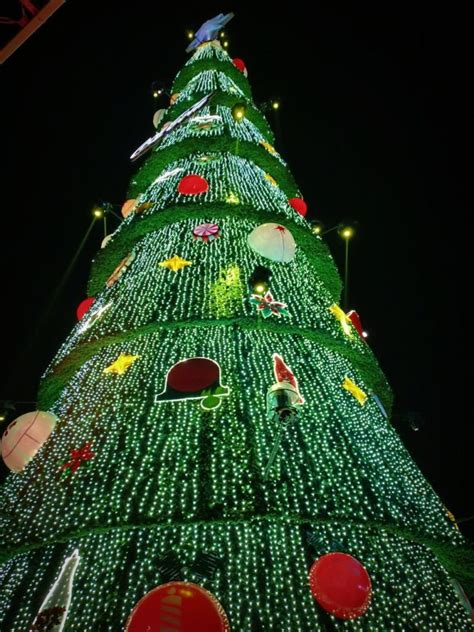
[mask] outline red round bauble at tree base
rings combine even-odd
[[[191,174],[183,177],[179,183],[178,188],[178,193],[185,195],[195,195],[205,193],[209,188],[207,180],[199,175]]]
[[[77,319],[81,321],[82,318],[90,308],[94,302],[95,301],[95,297],[90,297],[85,299],[81,302],[77,308],[76,313]]]
[[[288,200],[289,203],[295,211],[299,213],[300,215],[304,217],[307,213],[307,205],[305,201],[301,198],[295,197]]]
[[[232,62],[237,69],[243,73],[246,78],[248,75],[246,66],[243,60],[239,58],[234,58],[233,60],[232,58]]]
[[[356,559],[347,553],[333,552],[322,556],[315,561],[310,569],[309,578],[311,592],[318,603],[323,609],[338,618],[348,620],[362,616],[366,611],[370,603],[372,590],[370,577],[362,564]]]
[[[150,591],[137,603],[130,616],[125,627],[125,632],[160,632],[166,630],[175,630],[181,632],[230,632],[230,626],[223,608],[214,596],[200,586],[187,582],[171,582],[157,587]]]

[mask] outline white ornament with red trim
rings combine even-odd
[[[296,247],[295,241],[291,233],[287,228],[280,224],[272,223],[266,223],[255,228],[248,237],[248,243],[253,250],[264,257],[273,261],[284,263],[290,262],[294,258]]]

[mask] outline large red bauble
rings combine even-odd
[[[369,575],[363,565],[356,559],[350,555],[338,552],[332,552],[324,555],[314,562],[310,570],[309,578],[311,591],[316,600],[322,608],[336,617],[347,620],[356,618],[364,614],[369,605],[371,597],[371,583]]]
[[[246,66],[243,60],[239,58],[236,58],[232,59],[232,62],[236,68],[246,75]]]
[[[178,186],[178,192],[185,195],[194,195],[206,192],[209,187],[208,183],[206,179],[198,175],[192,174],[193,175],[188,175],[182,178]]]
[[[289,203],[295,211],[299,213],[300,215],[304,217],[306,215],[307,211],[307,205],[305,201],[301,198],[299,198],[295,197],[288,200]]]
[[[124,632],[160,632],[164,630],[180,632],[230,632],[230,626],[223,608],[212,594],[196,584],[185,582],[172,582],[159,586],[148,593],[137,603],[128,620]]]
[[[220,369],[218,364],[214,361],[207,358],[199,357],[193,358],[181,361],[174,365],[170,370],[167,377],[167,382],[168,386],[179,392],[186,393],[194,393],[207,388],[220,380]]]
[[[85,299],[81,302],[77,308],[76,313],[77,319],[81,321],[82,318],[92,305],[94,303],[95,299],[94,297],[90,297]]]

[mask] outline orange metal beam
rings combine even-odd
[[[38,14],[31,18],[31,19],[12,40],[10,40],[0,52],[0,64],[2,64],[29,38],[60,6],[64,4],[66,0],[50,0],[50,2],[39,11]]]

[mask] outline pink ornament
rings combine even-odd
[[[135,199],[129,199],[122,205],[121,212],[122,216],[125,218],[132,213],[136,204],[137,200]]]
[[[304,217],[307,213],[307,206],[306,202],[301,198],[295,197],[288,200],[289,203],[295,211]]]
[[[94,303],[95,299],[94,297],[90,297],[85,299],[81,302],[77,308],[76,312],[77,320],[81,320],[84,315],[85,315],[92,305]]]
[[[3,435],[2,440],[2,457],[7,467],[14,472],[21,472],[27,464],[36,454],[47,440],[59,419],[51,412],[35,411],[22,415],[10,423]]]
[[[106,281],[106,287],[110,287],[117,281],[127,268],[133,261],[135,257],[135,253],[132,252],[123,259],[119,264],[114,271]]]
[[[210,223],[204,223],[194,228],[192,232],[195,238],[199,238],[206,242],[211,241],[219,237],[219,229],[218,225]]]

